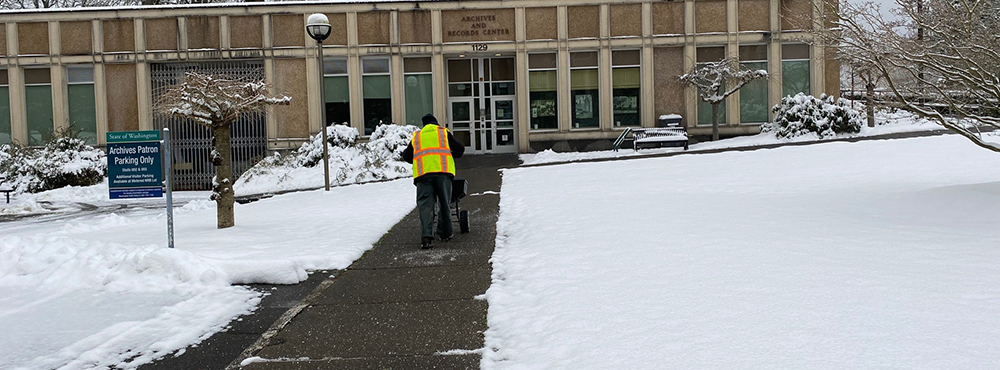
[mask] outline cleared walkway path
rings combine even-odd
[[[470,211],[470,234],[459,234],[450,242],[436,242],[433,250],[419,250],[419,217],[415,209],[396,225],[368,252],[345,271],[325,281],[297,307],[290,311],[229,367],[254,370],[318,369],[479,369],[480,353],[468,351],[482,348],[486,321],[487,303],[481,296],[490,285],[491,271],[489,260],[494,249],[500,185],[499,168],[518,166],[516,155],[464,157],[458,161],[459,175],[469,181],[469,196],[461,201],[462,208]],[[250,357],[261,357],[268,362],[254,362],[239,368],[239,362]],[[498,194],[481,194],[489,190]]]

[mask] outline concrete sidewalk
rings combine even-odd
[[[501,182],[499,168],[518,166],[517,155],[469,156],[458,160],[458,174],[469,181],[469,195],[461,201],[462,208],[470,211],[470,234],[459,234],[450,242],[436,242],[434,250],[419,250],[419,220],[415,209],[396,225],[368,252],[345,271],[321,283],[311,295],[272,326],[270,330],[230,365],[230,369],[268,370],[287,369],[478,369],[481,355],[474,351],[483,348],[483,333],[487,328],[486,318],[487,304],[482,295],[491,283],[490,258],[494,249],[499,194],[480,195],[486,191],[499,192]],[[269,360],[239,367],[241,360],[256,356]]]

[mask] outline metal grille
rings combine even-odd
[[[156,114],[154,118],[154,125],[159,128],[168,127],[171,131],[171,150],[174,167],[173,171],[174,189],[179,190],[211,190],[215,169],[210,160],[212,134],[210,129],[186,119],[165,116]],[[217,62],[175,63],[151,64],[151,84],[154,103],[165,88],[183,82],[185,72],[194,71],[223,75],[239,78],[264,79],[263,61],[221,61]],[[232,152],[234,180],[267,154],[267,137],[265,113],[243,114],[231,127]]]

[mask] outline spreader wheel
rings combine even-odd
[[[469,221],[469,215],[468,210],[461,210],[459,213],[459,220],[460,232],[464,234],[470,232]]]

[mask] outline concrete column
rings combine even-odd
[[[400,40],[398,20],[398,11],[392,11],[390,14],[390,41],[392,53],[390,57],[391,98],[392,104],[392,119],[395,124],[405,124],[405,100],[404,77],[404,67],[402,55],[400,53]]]
[[[53,129],[60,130],[68,128],[70,124],[68,114],[68,105],[67,82],[64,66],[60,63],[59,56],[61,53],[61,47],[60,26],[59,22],[53,21],[48,22],[48,34],[50,61],[49,65],[52,97],[53,115]]]
[[[310,38],[305,45],[310,56],[306,60],[306,81],[308,94],[307,98],[309,130],[310,134],[320,132],[323,126],[320,114],[325,107],[325,103],[321,101],[320,89],[323,89],[323,72],[318,64],[318,56],[321,51],[317,46],[316,41]]]
[[[818,97],[826,91],[825,84],[825,60],[826,62],[825,49],[822,39],[817,39],[809,37],[812,39],[810,66],[810,89],[811,94]],[[821,31],[824,26],[824,6],[812,6],[812,26],[814,31]]]
[[[689,127],[693,127],[697,126],[697,106],[698,102],[697,91],[693,86],[686,86],[684,90],[685,112]],[[692,69],[696,63],[696,46],[692,43],[687,43],[683,49],[683,69],[685,74]]]
[[[95,107],[96,112],[97,140],[98,145],[102,146],[106,145],[106,134],[108,131],[108,116],[107,109],[108,105],[107,98],[107,91],[108,87],[106,81],[105,64],[94,64],[94,71]]]
[[[273,45],[273,36],[270,15],[262,15],[261,23],[262,27],[262,47],[265,51],[264,65],[265,79],[271,86],[270,91],[273,94],[277,92],[274,87],[275,85],[275,66],[272,49]],[[278,137],[278,124],[276,116],[276,107],[272,105],[266,108],[266,128],[268,140],[273,143]]]
[[[738,25],[738,5],[737,0],[727,0],[727,41],[726,56],[734,61],[739,61]],[[726,104],[727,126],[739,126],[741,121],[740,114],[740,92],[738,91],[730,95],[726,100]],[[734,67],[739,68],[738,62]]]
[[[640,103],[641,115],[641,125],[645,127],[650,127],[654,126],[656,122],[655,111],[655,102],[654,49],[651,44],[653,32],[652,7],[651,3],[642,3],[642,20],[643,48],[641,54],[642,61],[641,74],[642,75]]]
[[[694,41],[695,27],[694,0],[685,0],[684,6],[685,12],[685,22],[684,29],[686,41],[683,50],[683,73],[687,73],[692,70],[696,62],[696,44]],[[684,89],[685,113],[689,127],[693,127],[697,126],[697,106],[698,102],[697,91],[693,86],[686,86]]]
[[[183,17],[178,17],[177,19],[178,23],[177,27],[178,31],[178,50],[184,51],[188,50],[188,44],[189,46],[188,37],[187,18]]]
[[[24,89],[23,68],[17,66],[13,66],[7,69],[9,82],[8,89],[9,89],[11,129],[11,134],[12,140],[23,144],[27,144],[27,132],[25,100]],[[8,37],[11,35],[10,30],[8,26]],[[14,23],[8,23],[9,27]]]
[[[448,120],[447,93],[448,95],[447,76],[447,72],[444,55],[442,54],[441,45],[443,43],[442,22],[442,14],[440,10],[433,10],[431,14],[432,43],[433,47],[432,62],[432,72],[434,87],[434,115],[442,122]]]
[[[106,81],[105,65],[102,63],[94,63],[94,82],[95,104],[97,135],[97,142],[99,146],[106,146],[106,134],[108,131],[108,110],[107,93],[108,87]],[[95,54],[101,53],[103,49],[103,39],[101,21],[97,20],[93,20],[91,30],[93,50]],[[100,60],[95,57],[95,61]]]
[[[515,9],[515,17],[516,37],[517,43],[515,57],[515,66],[516,70],[515,75],[516,112],[515,117],[517,126],[516,131],[518,152],[524,153],[531,152],[529,136],[530,117],[528,76],[527,69],[527,54],[525,46],[526,34],[526,23],[525,8],[521,7]]]
[[[228,51],[231,47],[231,36],[230,15],[221,15],[219,21],[219,25],[220,49],[225,50],[224,55],[228,56],[229,55]],[[137,21],[141,21],[138,18]]]
[[[567,42],[568,34],[567,26],[568,14],[568,10],[566,6],[559,6],[557,9],[557,18],[559,33],[559,45],[557,55],[557,101],[558,127],[559,131],[569,131],[571,124],[570,77],[570,67],[569,54]]]
[[[782,95],[782,82],[781,45],[780,14],[781,0],[770,0],[769,11],[769,25],[771,37],[768,41],[768,70],[769,74],[768,83],[768,106],[771,107],[780,103]],[[768,109],[768,116],[769,120],[773,120],[775,114]]]
[[[599,124],[601,130],[606,131],[611,130],[613,126],[613,108],[612,99],[613,95],[612,84],[612,63],[610,41],[610,15],[608,3],[600,5],[600,30],[601,46],[599,52]]]
[[[358,44],[357,17],[357,12],[349,12],[347,15],[348,37],[348,74],[354,78],[349,77],[351,120],[352,127],[356,128],[362,134],[364,133],[363,110],[363,102],[362,75]]]
[[[145,58],[143,53],[146,49],[144,20],[140,19],[133,20],[135,40],[135,47],[140,56],[137,60],[136,66],[138,117],[139,120],[138,125],[140,130],[159,130],[159,127],[154,127],[153,118],[153,111],[151,75],[151,69],[148,63],[145,62]]]

